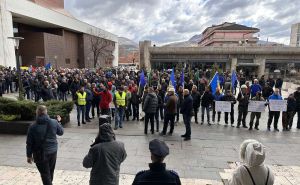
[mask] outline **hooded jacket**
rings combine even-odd
[[[123,142],[115,141],[115,136],[111,128],[108,124],[104,124],[100,126],[99,135],[96,139],[95,143],[91,147],[88,154],[85,157],[83,161],[83,166],[86,168],[92,168],[90,175],[90,185],[119,185],[119,178],[120,166],[127,156]]]
[[[247,170],[246,167],[248,168],[251,174],[252,175],[256,185],[265,185],[267,180],[268,170],[269,172],[269,176],[267,185],[273,185],[274,183],[274,176],[271,170],[264,165],[265,155],[265,150],[264,146],[260,143],[255,141],[251,141],[244,149],[241,150],[242,159],[245,164],[245,166],[240,166],[233,172],[233,176],[232,177],[229,181],[229,185],[253,185],[250,175]]]
[[[47,154],[51,154],[56,152],[58,147],[56,134],[60,136],[63,135],[64,131],[63,127],[55,120],[48,117],[50,116],[46,115],[43,115],[38,117],[37,118],[36,123],[30,126],[28,130],[26,145],[27,144],[26,148],[27,150],[27,157],[32,157],[33,152],[37,151],[38,150],[45,135],[47,127],[47,123],[49,124],[49,128],[48,131],[44,145],[44,152]]]

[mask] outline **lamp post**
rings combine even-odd
[[[19,59],[19,46],[20,40],[22,40],[25,38],[21,37],[8,37],[8,39],[12,39],[14,42],[15,49],[16,55],[16,64],[18,77],[19,93],[19,99],[22,100],[24,99],[24,95],[23,92],[24,94],[23,86],[21,78],[21,67]]]

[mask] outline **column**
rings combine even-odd
[[[11,12],[7,11],[6,8],[6,4],[5,6],[6,1],[2,0],[0,0],[0,65],[7,66],[16,67],[16,61],[15,52],[14,41],[7,38],[13,36],[13,23],[12,16]]]
[[[113,65],[111,66],[115,67],[118,66],[119,54],[119,43],[117,42],[115,42],[115,48],[113,52],[114,59],[113,60]]]
[[[257,71],[257,74],[259,78],[263,75],[265,74],[265,63],[266,59],[264,57],[260,56],[258,58],[257,56],[254,60],[254,63],[259,64]]]
[[[149,47],[151,47],[151,41],[142,41],[139,43],[140,55],[140,68],[145,68],[149,69],[151,68],[150,59]]]
[[[237,62],[237,58],[235,57],[234,56],[231,60],[231,71],[236,70]]]

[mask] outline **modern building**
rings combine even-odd
[[[16,66],[16,62],[14,43],[9,37],[17,36],[25,38],[20,43],[19,53],[22,65],[27,66],[31,65],[40,66],[51,63],[53,67],[66,67],[70,68],[79,67],[94,68],[94,65],[103,67],[108,66],[118,66],[118,36],[101,29],[78,20],[64,9],[64,0],[0,0],[0,65],[9,66]],[[99,54],[96,61],[94,55],[96,53]]]
[[[233,46],[244,45],[246,44],[251,46],[252,45],[256,45],[256,44],[259,39],[253,35],[261,31],[257,28],[254,28],[234,23],[225,22],[219,25],[212,25],[212,26],[205,29],[202,33],[202,39],[198,42],[199,46]]]
[[[298,24],[293,24],[291,27],[290,43],[290,46],[295,47],[299,47],[300,45],[300,23],[296,23]]]

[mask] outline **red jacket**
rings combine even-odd
[[[101,96],[101,100],[99,104],[100,108],[103,109],[109,109],[109,105],[112,100],[112,96],[108,90],[106,90],[101,92],[97,92],[95,93]]]

